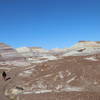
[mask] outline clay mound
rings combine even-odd
[[[28,64],[25,59],[25,57],[24,57],[18,53],[15,51],[17,50],[15,50],[9,46],[3,43],[0,43],[0,65],[6,65],[19,66],[23,66]]]

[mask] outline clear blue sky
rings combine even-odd
[[[38,46],[49,49],[58,47],[61,48],[70,46],[76,42],[80,40],[99,41],[100,39],[100,0],[0,0],[0,42],[4,42],[10,45],[15,48],[17,47],[26,46]]]

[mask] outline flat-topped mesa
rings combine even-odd
[[[96,41],[96,43],[100,44],[100,41]]]
[[[94,42],[92,41],[85,41],[81,40],[83,41],[77,41],[81,43],[82,42]],[[99,44],[100,44],[100,41],[93,41],[95,42]]]
[[[18,66],[27,64],[27,63],[24,57],[17,52],[16,51],[16,50],[7,45],[3,43],[0,43],[0,64],[4,64],[5,63],[6,64],[7,62],[8,66],[10,64]],[[5,62],[3,62],[3,61],[4,61]]]
[[[100,41],[80,41],[78,42],[74,45],[70,48],[84,47],[100,47]]]
[[[83,56],[96,54],[100,54],[100,42],[98,41],[80,41],[78,42],[69,48],[69,50],[62,56]]]

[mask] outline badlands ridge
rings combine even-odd
[[[1,100],[100,100],[100,41],[95,42],[87,41],[79,41],[74,45],[69,48],[67,48],[61,49],[57,48],[50,50],[46,50],[42,48],[38,47],[23,47],[14,49],[7,45],[3,43],[0,43],[0,75],[4,71],[8,72],[7,73],[7,77],[11,77],[12,78],[6,81],[4,81],[1,76],[0,79],[0,87],[1,85],[0,92],[0,96]]]

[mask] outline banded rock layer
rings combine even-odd
[[[11,61],[14,62],[16,61],[19,66],[19,62],[26,62],[30,63],[30,65],[23,67],[18,67],[14,68],[7,72],[8,76],[12,77],[11,78],[11,81],[8,80],[9,84],[7,84],[5,90],[4,94],[10,99],[8,100],[34,100],[32,99],[39,100],[100,100],[100,42],[98,42],[80,41],[73,46],[69,48],[59,49],[45,50],[41,48],[33,47],[26,47],[18,48],[15,50],[4,44],[1,44],[0,59],[1,62],[8,62],[11,64]],[[9,65],[11,67],[14,65]],[[9,66],[5,66],[5,68],[7,67]]]
[[[0,64],[2,65],[6,65],[19,66],[27,66],[28,64],[26,60],[25,61],[25,57],[24,57],[17,52],[16,51],[16,50],[7,45],[3,43],[0,43]]]

